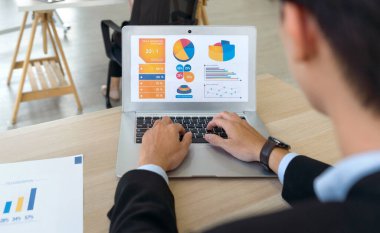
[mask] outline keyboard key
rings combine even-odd
[[[183,120],[181,119],[176,119],[172,122],[176,123],[183,124]]]
[[[209,143],[203,138],[192,138],[192,143]]]
[[[190,132],[194,133],[198,133],[198,129],[191,129]]]
[[[222,132],[222,128],[214,128],[214,132],[219,133],[221,133]]]
[[[198,128],[204,128],[206,127],[202,124],[196,124],[195,127]]]
[[[198,129],[198,132],[201,133],[205,134],[206,133],[206,129],[204,128]]]
[[[137,138],[139,138],[143,137],[144,133],[142,132],[137,132],[136,135]]]
[[[203,138],[205,136],[201,133],[197,133],[199,134],[196,134],[196,138]]]
[[[178,120],[182,120],[185,119],[181,116],[176,116],[176,119]]]
[[[136,143],[142,143],[142,138],[136,138]]]
[[[148,125],[146,124],[137,124],[136,127],[139,128],[148,128]]]
[[[136,128],[136,132],[142,132],[143,133],[147,131],[149,129],[142,128],[138,128],[137,130]]]

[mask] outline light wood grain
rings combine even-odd
[[[110,110],[106,110],[10,131],[0,134],[0,163],[51,158],[79,154],[84,154],[84,224],[86,233],[108,233],[109,222],[106,215],[113,202],[113,197],[117,183],[115,168],[121,109],[115,108]],[[280,197],[281,186],[277,179],[223,179],[199,178],[197,179],[174,179],[170,180],[170,186],[176,199],[176,209],[180,233],[202,229],[217,223],[243,216],[260,214],[288,207]],[[335,162],[340,158],[330,123],[326,118],[312,110],[298,90],[270,75],[260,76],[258,83],[258,111],[271,133],[290,143],[296,151],[327,162]]]

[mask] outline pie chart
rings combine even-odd
[[[194,55],[195,50],[194,45],[190,40],[186,39],[181,39],[176,41],[173,47],[173,54],[176,59],[181,62],[186,62],[192,59]]]

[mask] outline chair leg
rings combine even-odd
[[[107,109],[112,108],[112,106],[110,100],[110,90],[111,80],[111,76],[112,75],[108,74],[107,81],[107,85],[106,94],[105,99],[106,97],[106,107]]]

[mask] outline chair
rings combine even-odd
[[[193,25],[197,24],[196,15],[198,0],[135,0],[133,5],[131,17],[130,21],[123,22],[122,26],[133,25]],[[121,45],[121,33],[122,27],[110,20],[104,20],[100,22],[106,54],[106,55],[110,60],[115,62],[122,67],[122,56],[120,47],[115,45],[118,43]],[[110,76],[111,66],[110,64],[107,77],[106,104],[106,108],[112,108],[109,96],[110,92],[111,74]],[[111,30],[114,32],[111,34]]]

